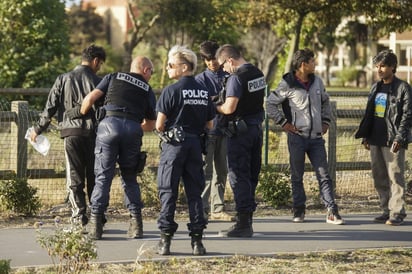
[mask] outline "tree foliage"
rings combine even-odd
[[[2,18],[2,23],[0,26],[0,87],[50,87],[56,76],[64,70],[68,57],[68,39],[65,9],[64,4],[58,0],[4,0],[0,2],[0,18]]]
[[[104,48],[106,52],[106,61],[97,74],[102,75],[121,70],[123,65],[123,56],[121,52],[116,51],[109,45],[108,41],[109,39],[107,29],[107,25],[102,17],[95,12],[95,7],[89,4],[85,5],[81,2],[77,4],[73,4],[67,12],[68,16],[68,26],[70,30],[70,53],[71,55],[70,62],[66,70],[68,71],[81,63],[81,56],[83,49],[92,44],[95,44]]]
[[[69,35],[70,39],[70,52],[75,56],[81,55],[83,49],[90,45],[92,43],[96,43],[96,41],[103,41],[107,40],[105,29],[105,24],[103,18],[95,12],[95,7],[89,4],[88,4],[83,7],[81,2],[79,5],[73,5],[67,13],[68,17],[68,24],[71,30]]]
[[[166,77],[166,73],[165,68],[167,60],[167,52],[174,44],[185,45],[192,49],[196,52],[197,47],[203,40],[214,40],[221,44],[237,42],[239,37],[238,26],[233,22],[236,15],[236,9],[239,1],[219,0],[188,0],[184,1],[174,0],[139,0],[139,8],[141,12],[141,20],[148,23],[155,15],[159,16],[153,27],[144,39],[146,43],[150,45],[154,55],[158,56],[159,60],[158,67],[162,68],[155,77],[161,87],[167,84],[169,81]]]
[[[353,0],[352,10],[353,14],[362,15],[366,16],[367,24],[374,29],[373,33],[375,38],[386,35],[391,32],[402,32],[412,27],[412,6],[409,0],[386,0],[382,1],[368,0]]]

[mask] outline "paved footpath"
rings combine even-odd
[[[207,250],[207,257],[223,257],[236,255],[269,255],[286,252],[308,252],[336,250],[349,250],[367,248],[398,247],[412,247],[412,222],[407,219],[403,225],[397,227],[381,224],[376,224],[371,221],[375,215],[369,214],[353,214],[343,216],[346,221],[345,225],[334,225],[325,223],[325,215],[307,215],[304,223],[295,224],[291,222],[291,216],[281,216],[258,218],[254,220],[253,228],[255,232],[253,238],[222,238],[218,232],[229,227],[233,224],[229,222],[212,222],[208,225],[203,242]],[[144,231],[145,235],[143,239],[128,239],[126,235],[128,223],[107,223],[102,241],[97,241],[98,262],[133,262],[138,258],[143,260],[150,259],[155,260],[175,257],[178,258],[191,257],[190,238],[186,229],[186,222],[179,222],[179,228],[172,241],[171,250],[172,256],[159,256],[153,251],[159,239],[159,233],[155,221],[144,222]],[[0,230],[0,259],[11,259],[11,267],[45,265],[51,265],[52,261],[45,250],[36,242],[36,230],[32,228],[6,228]],[[143,255],[139,255],[140,250],[148,250]],[[42,229],[51,229],[46,227]]]

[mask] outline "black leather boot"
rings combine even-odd
[[[102,238],[103,230],[103,215],[101,214],[93,214],[92,212],[89,224],[90,225],[90,229],[89,234],[90,238],[95,240],[99,240]]]
[[[131,214],[130,216],[130,220],[128,232],[128,237],[137,239],[139,238],[143,238],[143,227],[141,211],[136,214]]]
[[[202,243],[202,233],[196,234],[198,233],[190,233],[191,238],[192,254],[195,256],[199,256],[204,255],[206,254],[206,250]]]
[[[170,255],[170,250],[171,240],[173,235],[169,233],[161,233],[161,238],[158,244],[157,249],[157,253],[160,255]]]
[[[252,220],[252,215],[248,212],[239,212],[237,215],[236,223],[230,228],[226,231],[222,231],[222,235],[228,237],[252,237],[253,235]]]

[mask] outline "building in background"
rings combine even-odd
[[[132,23],[128,15],[127,0],[83,0],[82,5],[85,6],[90,5],[96,8],[95,9],[96,13],[103,17],[105,23],[105,27],[107,31],[107,35],[109,44],[116,50],[124,51],[123,46],[124,42],[128,41],[128,32],[132,27]]]
[[[391,33],[386,37],[379,39],[378,44],[378,51],[387,48],[392,49],[395,54],[397,55],[398,59],[398,66],[396,74],[399,78],[406,80],[409,83],[411,83],[412,77],[412,68],[411,70],[412,62],[412,31],[406,31],[402,33]]]
[[[363,43],[358,43],[354,46],[349,46],[344,43],[336,45],[334,52],[331,59],[331,65],[329,69],[329,74],[331,85],[339,81],[339,73],[346,69],[352,69],[356,70],[356,79],[348,84],[351,86],[366,87],[376,80],[376,75],[372,61],[372,57],[382,50],[386,49],[390,49],[398,56],[398,66],[396,75],[400,78],[410,83],[412,80],[412,31],[406,31],[402,33],[392,33],[375,41],[366,41]],[[318,59],[317,71],[325,80],[326,76],[326,55],[322,52],[318,52]]]

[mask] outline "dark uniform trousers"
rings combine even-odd
[[[178,195],[178,190],[180,178],[183,182],[189,209],[190,223],[187,224],[189,230],[193,233],[201,233],[206,226],[205,220],[203,216],[203,206],[201,194],[205,186],[205,180],[203,170],[203,166],[201,145],[201,141],[200,137],[186,137],[184,141],[180,143],[173,141],[170,143],[163,143],[158,172],[158,185],[159,195],[162,207],[158,221],[158,226],[161,232],[173,234],[178,229],[178,224],[174,221],[174,217]]]
[[[137,214],[143,206],[141,199],[140,187],[137,181],[137,166],[140,155],[143,133],[139,122],[122,117],[108,116],[99,123],[97,134],[95,152],[95,169],[96,181],[91,200],[92,206],[91,211],[95,214],[103,214],[108,207],[110,190],[115,171],[116,161],[119,165],[121,176],[121,182],[125,192],[125,197],[126,205],[131,214]]]
[[[229,179],[234,194],[236,205],[236,211],[244,213],[249,212],[254,212],[256,208],[255,195],[255,191],[257,186],[261,164],[261,152],[263,141],[263,133],[261,124],[248,124],[247,132],[239,134],[227,139],[228,140],[227,147]]]

